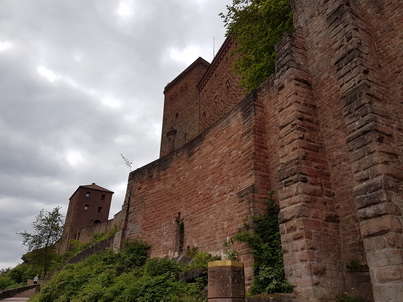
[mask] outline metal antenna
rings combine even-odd
[[[213,37],[213,60],[215,56],[215,37]]]

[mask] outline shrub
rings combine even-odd
[[[15,283],[10,277],[1,275],[0,278],[0,290],[4,290],[5,289],[9,286]]]
[[[146,275],[153,277],[163,275],[171,277],[176,278],[180,270],[179,266],[171,259],[167,258],[150,258],[152,259],[148,259],[144,267],[144,271]]]
[[[208,262],[219,260],[222,258],[219,256],[214,256],[208,253],[204,252],[199,252],[195,254],[191,263],[190,262],[190,267],[193,268],[203,268],[207,269],[208,265]]]
[[[205,286],[205,280],[201,280],[188,284],[177,279],[180,269],[178,265],[172,260],[167,258],[159,258],[147,259],[149,246],[140,241],[134,241],[129,243],[118,253],[108,250],[95,253],[80,263],[65,265],[61,271],[54,275],[52,279],[42,287],[41,292],[30,301],[35,302],[91,302],[162,301],[172,301],[199,302],[206,301],[206,294],[203,290]],[[207,260],[207,256],[198,256]]]
[[[134,267],[143,266],[145,263],[148,257],[148,252],[150,248],[150,246],[143,242],[139,240],[133,240],[135,241],[127,242],[125,245],[120,254],[121,255],[121,259],[126,267]]]

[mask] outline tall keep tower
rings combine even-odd
[[[202,58],[198,58],[184,71],[165,87],[164,92],[165,98],[164,103],[163,127],[162,132],[160,154],[161,157],[181,147],[199,134],[199,101],[200,95],[197,86],[199,82],[207,70],[210,64]]]

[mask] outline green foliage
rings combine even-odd
[[[231,36],[236,40],[237,44],[236,53],[240,55],[236,57],[234,69],[241,77],[241,86],[248,92],[254,90],[268,78],[275,70],[275,46],[284,34],[292,29],[292,17],[290,5],[288,0],[233,0],[232,5],[227,7],[227,14],[219,14],[224,20],[225,27],[227,28],[227,35]]]
[[[144,265],[148,257],[148,252],[150,248],[150,246],[139,240],[133,240],[135,241],[127,242],[124,247],[120,253],[120,263],[124,265],[126,267],[130,268],[142,266]]]
[[[239,256],[237,250],[233,248],[232,248],[231,244],[235,242],[235,239],[231,239],[223,243],[224,247],[224,252],[229,260],[235,261],[239,260]]]
[[[68,247],[69,247],[67,251],[62,255],[60,255],[59,262],[59,266],[60,266],[66,263],[72,258],[79,253],[91,245],[91,241],[90,243],[86,243],[76,240],[69,240]]]
[[[185,255],[186,253],[186,256],[192,257],[192,258],[199,253],[199,248],[196,246],[191,246],[193,247],[188,247],[186,250]]]
[[[195,254],[191,263],[190,264],[191,267],[196,268],[203,268],[207,269],[208,265],[209,262],[222,259],[218,256],[214,256],[208,253],[204,252],[199,252]]]
[[[101,233],[97,233],[93,234],[93,239],[91,242],[92,244],[95,243],[102,241],[110,237],[115,235],[117,233],[118,229],[117,225],[113,225],[115,226],[106,232]]]
[[[26,283],[28,279],[33,279],[34,276],[40,272],[37,268],[36,270],[31,266],[24,264],[20,264],[13,269],[8,272],[8,275],[13,279],[15,283]]]
[[[281,243],[278,220],[279,207],[273,199],[274,192],[270,192],[268,197],[265,201],[267,208],[266,213],[248,217],[244,225],[244,230],[234,236],[225,244],[228,249],[233,242],[243,242],[248,245],[255,261],[254,268],[254,280],[251,289],[251,294],[256,294],[265,292],[269,293],[280,292],[290,292],[292,287],[285,278],[282,254]]]
[[[347,265],[346,263],[346,267],[349,271],[354,272],[367,272],[369,269],[367,265],[365,264],[361,264],[358,259],[352,259],[352,261],[351,259]]]
[[[27,253],[22,256],[22,260],[24,261],[24,265],[34,271],[34,275],[38,274],[44,276],[44,267],[46,267],[46,271],[50,271],[55,269],[60,266],[61,261],[62,257],[60,254],[56,253],[54,245],[48,247],[35,250]],[[32,276],[29,278],[32,279]]]
[[[51,264],[52,259],[51,258],[52,253],[49,248],[61,237],[63,230],[63,217],[60,212],[60,207],[56,207],[50,212],[42,210],[40,212],[32,224],[34,230],[32,234],[26,231],[17,233],[23,237],[23,244],[27,247],[28,251],[32,251],[36,250],[39,252],[31,259],[37,259],[39,265],[41,265],[43,270],[43,275],[46,275],[48,269]]]
[[[63,255],[59,256],[58,262],[59,266],[63,265],[64,264],[69,260],[88,247],[92,245],[102,241],[109,238],[117,233],[118,228],[115,224],[114,227],[106,232],[93,234],[93,239],[89,242],[83,242],[76,240],[69,240],[69,247],[68,249]]]
[[[41,270],[35,269],[30,265],[24,263],[19,265],[14,268],[5,270],[1,272],[0,279],[0,290],[8,289],[26,285],[27,280],[32,278]]]
[[[40,249],[52,245],[60,238],[63,231],[62,219],[63,217],[60,212],[60,207],[56,207],[50,212],[42,210],[40,212],[32,224],[34,231],[32,234],[25,231],[17,233],[23,237],[23,245],[25,245],[29,251]]]
[[[212,261],[221,260],[221,256],[215,256],[208,253],[199,251],[198,247],[193,247],[186,250],[186,256],[190,257],[193,259],[187,264],[180,263],[179,265],[181,269],[182,273],[184,273],[185,274],[196,270],[200,272],[205,270],[206,278],[202,275],[198,280],[198,282],[203,283],[205,287],[207,284],[207,277],[208,263]]]
[[[160,275],[166,275],[166,276],[175,278],[178,276],[180,269],[178,265],[171,259],[167,258],[151,258],[153,259],[148,259],[144,267],[144,271],[146,275],[153,277]]]
[[[336,296],[336,302],[369,302],[370,300],[366,298],[359,296],[352,296],[350,295],[346,292],[345,292]]]
[[[177,280],[181,268],[173,260],[166,258],[147,259],[149,246],[141,241],[134,241],[126,244],[124,248],[118,253],[109,250],[96,253],[77,264],[68,264],[43,286],[39,294],[32,299],[33,302],[62,302],[67,301],[76,302],[143,301],[177,301],[198,302],[207,301],[203,289],[205,285],[197,282],[190,284]]]
[[[4,275],[0,275],[0,290],[4,290],[5,289],[16,282],[13,280],[8,276]]]

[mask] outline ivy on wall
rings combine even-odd
[[[278,218],[279,210],[278,206],[273,198],[274,192],[269,192],[269,196],[263,200],[268,205],[264,214],[248,216],[244,223],[243,230],[232,237],[223,245],[226,247],[228,256],[234,260],[237,256],[236,251],[231,248],[231,244],[238,242],[246,243],[249,247],[254,259],[253,273],[254,273],[253,283],[250,290],[251,294],[268,293],[280,293],[291,292],[293,287],[288,282],[285,277]]]

